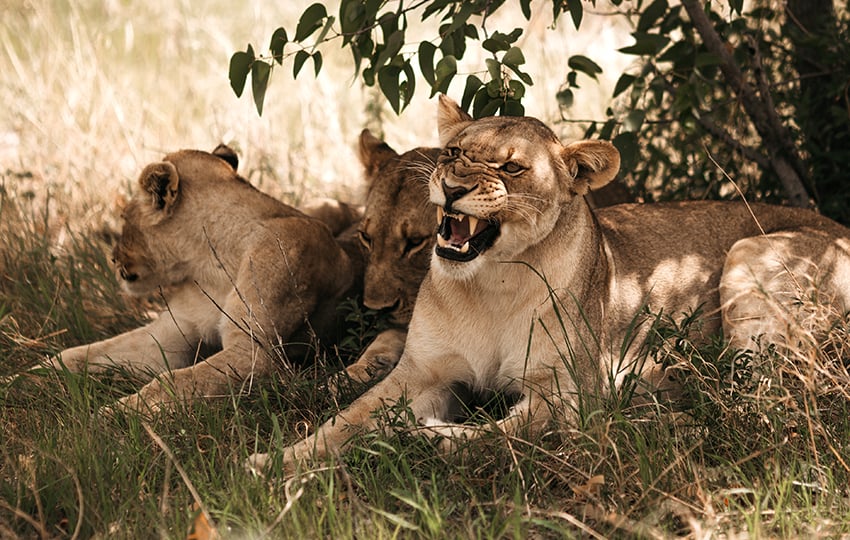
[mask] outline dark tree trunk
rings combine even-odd
[[[797,122],[803,136],[803,147],[806,152],[806,164],[813,184],[816,200],[824,213],[845,223],[850,223],[850,178],[847,173],[850,162],[850,121],[838,111],[848,110],[847,93],[850,82],[847,61],[836,47],[842,38],[839,34],[833,0],[787,0],[784,32],[790,39],[795,57],[794,65],[799,77],[799,96],[796,114]]]

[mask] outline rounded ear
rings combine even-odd
[[[380,139],[374,136],[368,129],[364,129],[361,133],[359,138],[358,155],[359,159],[365,170],[367,181],[371,181],[383,164],[392,159],[399,156],[390,146]]]
[[[220,158],[230,165],[233,168],[234,172],[238,169],[239,160],[236,152],[225,144],[219,144],[212,152],[212,154]]]
[[[597,189],[607,184],[616,177],[620,166],[620,154],[614,145],[607,141],[597,140],[589,140],[575,142],[562,147],[561,157],[566,166],[569,173],[573,178],[573,191],[578,195],[584,195],[590,190]]]
[[[440,94],[438,108],[438,129],[440,145],[444,146],[473,121],[471,116],[460,108],[456,102],[444,94]]]
[[[151,198],[151,205],[153,210],[169,212],[178,199],[179,177],[176,168],[171,162],[161,162],[151,164],[145,167],[140,176],[139,180],[139,184],[142,190],[150,194]]]

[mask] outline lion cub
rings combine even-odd
[[[376,428],[376,409],[404,400],[425,432],[446,437],[474,437],[483,430],[498,429],[513,435],[539,433],[554,414],[573,420],[582,397],[592,399],[633,373],[651,387],[660,380],[655,363],[640,351],[652,319],[646,312],[677,315],[700,308],[710,316],[705,322],[706,332],[723,330],[734,347],[753,347],[753,337],[780,344],[785,338],[791,304],[813,286],[843,314],[850,308],[850,230],[812,212],[793,208],[713,202],[625,205],[591,211],[583,195],[613,180],[621,164],[617,150],[606,141],[582,141],[564,145],[544,123],[532,118],[493,117],[473,120],[450,99],[440,96],[438,114],[439,136],[443,149],[429,183],[431,201],[439,225],[429,271],[418,294],[402,358],[386,378],[303,441],[284,450],[286,464],[341,450],[354,432]],[[508,392],[519,399],[496,425],[474,426],[453,423],[457,387]],[[268,457],[260,453],[249,459],[249,466],[262,469]]]
[[[162,294],[167,309],[148,325],[102,341],[67,349],[46,364],[50,367],[95,373],[118,365],[152,381],[119,402],[118,407],[158,409],[163,403],[196,397],[223,396],[250,384],[253,376],[271,373],[275,361],[298,363],[308,357],[315,340],[332,339],[339,328],[338,303],[345,296],[359,293],[366,257],[355,237],[337,241],[326,224],[258,191],[237,174],[238,158],[231,149],[220,145],[213,153],[183,149],[145,167],[138,180],[138,190],[122,213],[123,228],[112,255],[123,288],[131,295]],[[357,218],[360,213],[330,212],[325,208],[317,212],[334,219],[338,230]],[[198,361],[201,348],[221,349],[202,361]],[[394,365],[401,346],[388,352]]]

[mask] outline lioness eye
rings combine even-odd
[[[499,167],[502,171],[512,175],[517,174],[525,170],[525,168],[518,164],[514,162],[508,162]]]
[[[368,234],[362,231],[358,231],[358,236],[361,243],[366,249],[371,250],[372,245],[372,241]]]
[[[424,246],[426,239],[421,237],[414,237],[410,238],[407,238],[403,253],[405,255],[411,254],[416,251],[423,246]]]

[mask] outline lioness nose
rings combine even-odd
[[[452,203],[473,190],[462,186],[449,186],[443,178],[442,183],[442,188],[446,198],[446,206],[447,210],[450,210]]]

